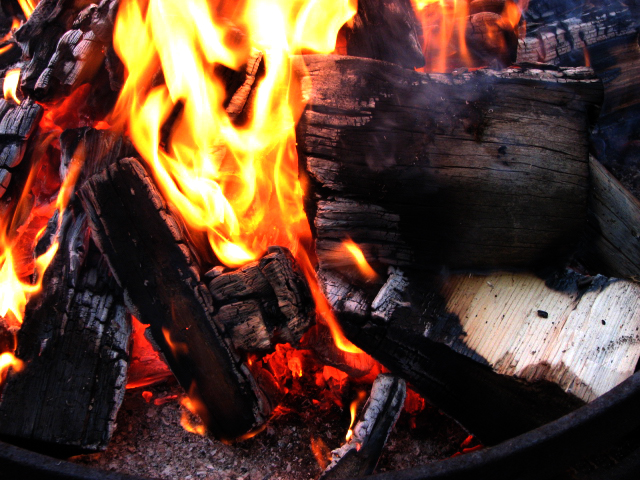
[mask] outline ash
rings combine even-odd
[[[285,396],[282,407],[261,433],[250,439],[231,445],[186,431],[179,422],[185,410],[178,401],[185,393],[174,381],[159,385],[128,390],[117,420],[118,426],[108,449],[102,453],[73,457],[71,461],[105,470],[160,479],[209,480],[296,480],[317,478],[328,463],[330,451],[342,444],[350,422],[349,406],[353,392],[347,389],[344,401],[320,403],[312,399],[299,396]],[[456,423],[433,408],[428,406],[417,415],[403,413],[390,436],[378,466],[378,472],[409,468],[450,457],[460,451],[467,435]],[[337,403],[343,403],[342,409]]]

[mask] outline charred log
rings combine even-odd
[[[523,267],[559,261],[574,249],[585,222],[588,185],[588,136],[601,100],[601,85],[588,69],[512,69],[501,71],[486,70],[451,76],[422,74],[380,62],[356,58],[307,56],[311,87],[302,93],[309,101],[298,127],[298,148],[302,171],[309,181],[305,207],[315,226],[317,252],[321,268],[333,268],[347,258],[341,243],[347,236],[360,245],[370,261],[399,266],[470,268]]]
[[[116,415],[124,395],[131,328],[124,305],[121,291],[110,276],[108,267],[90,239],[82,209],[77,205],[63,216],[61,230],[60,247],[44,278],[44,289],[31,298],[26,308],[23,326],[19,332],[16,356],[26,363],[24,369],[9,376],[0,401],[0,435],[16,443],[57,455],[69,456],[82,452],[93,452],[105,449],[115,428]]]
[[[127,306],[142,323],[149,324],[153,338],[163,352],[171,369],[197,405],[197,410],[210,432],[219,437],[234,439],[260,426],[266,419],[272,408],[264,394],[255,383],[243,360],[222,336],[222,328],[214,318],[215,309],[212,296],[200,277],[200,269],[179,222],[171,212],[142,166],[134,159],[123,159],[89,180],[81,192],[95,241],[108,260],[116,279],[124,289]]]

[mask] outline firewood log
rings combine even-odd
[[[225,439],[235,439],[259,427],[266,421],[274,405],[252,376],[243,358],[232,346],[232,340],[225,337],[225,323],[233,331],[234,316],[240,311],[242,317],[258,323],[281,318],[289,331],[300,328],[300,308],[291,301],[300,291],[283,285],[281,279],[294,280],[283,266],[276,251],[272,257],[267,256],[259,265],[260,275],[241,272],[220,275],[212,280],[209,290],[200,274],[201,266],[190,245],[188,233],[177,216],[172,213],[141,164],[133,159],[123,159],[89,180],[80,192],[87,211],[94,239],[108,260],[115,278],[124,289],[127,306],[142,323],[149,324],[153,339],[163,352],[172,371],[196,404],[197,411],[212,434]],[[241,293],[234,297],[231,291],[237,287],[250,297],[254,288],[258,294],[267,288],[277,299],[278,312],[263,316],[257,315],[263,305],[251,298],[244,300]],[[221,305],[223,298],[226,303],[235,299],[245,301]]]
[[[115,427],[116,415],[124,396],[127,372],[131,326],[120,287],[114,281],[107,264],[91,239],[85,214],[80,202],[72,198],[70,206],[62,215],[58,250],[43,279],[43,290],[31,297],[26,307],[24,322],[19,334],[17,355],[25,364],[25,369],[10,376],[0,401],[0,435],[17,443],[52,454],[65,456],[106,449]],[[61,139],[61,177],[67,176],[72,161],[83,161],[77,185],[81,185],[87,178],[130,150],[130,145],[118,135],[110,132],[84,128],[64,132]],[[36,255],[43,254],[55,238],[59,214],[55,214],[35,250]]]
[[[601,85],[588,68],[541,69],[515,68],[502,71],[484,70],[458,75],[426,75],[378,61],[346,57],[304,56],[311,81],[303,80],[303,96],[309,101],[297,128],[300,168],[307,181],[306,210],[315,227],[316,250],[321,268],[331,268],[348,260],[341,243],[348,237],[360,245],[370,261],[391,265],[431,268],[516,268],[561,261],[574,249],[585,223],[588,186],[588,136],[602,97]]]

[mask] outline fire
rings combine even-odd
[[[311,231],[302,204],[302,188],[299,181],[294,129],[300,107],[292,105],[291,88],[293,84],[291,55],[304,51],[333,52],[338,31],[356,12],[355,0],[248,0],[244,2],[192,0],[187,3],[164,0],[127,0],[122,2],[115,25],[114,46],[126,68],[126,81],[109,123],[117,129],[127,127],[129,136],[151,170],[164,195],[180,212],[191,228],[206,232],[212,249],[220,261],[230,267],[238,267],[257,258],[272,244],[288,247],[303,266],[318,302],[323,303],[305,247],[311,244]],[[226,91],[223,82],[213,74],[215,64],[240,71],[256,50],[264,53],[264,75],[255,89],[250,116],[241,125],[235,124],[225,108]],[[344,348],[357,350],[344,338],[328,307],[320,305],[319,312],[332,327]],[[170,126],[169,137],[165,144],[161,131],[177,107],[182,111]],[[158,85],[156,73],[161,70],[165,82]]]
[[[369,280],[373,280],[377,278],[377,274],[370,265],[367,261],[360,247],[356,243],[349,239],[343,242],[343,244],[348,253],[352,256],[356,263],[360,271],[365,278]]]
[[[3,88],[3,92],[5,100],[13,100],[18,106],[21,102],[17,96],[17,91],[19,83],[20,77],[20,69],[12,69],[7,72],[4,79]]]
[[[180,398],[180,403],[184,408],[181,416],[180,425],[188,432],[197,434],[201,436],[204,436],[206,432],[206,428],[203,423],[198,423],[193,420],[198,414],[192,400],[187,396]]]
[[[1,354],[0,355],[0,384],[2,384],[10,368],[18,372],[22,370],[23,366],[23,362],[15,357],[12,353],[6,352]]]
[[[31,15],[35,9],[39,2],[39,0],[18,0],[18,2],[26,18],[28,19]]]
[[[352,428],[355,422],[357,414],[357,410],[359,406],[366,397],[366,391],[360,391],[356,399],[352,402],[350,406],[351,420],[346,436],[346,441],[349,442],[353,436],[353,432]]]

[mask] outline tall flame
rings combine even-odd
[[[12,69],[7,72],[4,79],[3,86],[3,92],[5,100],[13,100],[18,106],[21,102],[17,96],[17,91],[20,78],[20,69]]]
[[[39,0],[18,0],[18,2],[26,18],[28,19],[31,15],[35,9],[39,2]]]
[[[126,68],[126,81],[109,124],[122,128],[125,118],[131,139],[150,168],[165,197],[179,210],[190,227],[205,232],[218,259],[229,267],[237,267],[257,258],[271,245],[286,246],[297,256],[309,278],[314,275],[303,245],[310,245],[311,233],[303,208],[295,145],[295,125],[297,118],[290,98],[293,81],[291,55],[303,51],[333,52],[338,29],[356,13],[355,0],[249,0],[238,2],[227,0],[177,2],[169,0],[124,0],[120,7],[115,26],[114,45]],[[239,71],[256,49],[264,54],[264,74],[255,90],[250,114],[242,125],[236,125],[225,109],[226,90],[222,81],[213,74],[216,64]],[[317,285],[313,289],[317,301],[322,302]],[[171,121],[170,132],[166,140],[166,124]],[[343,339],[342,345],[349,349],[349,342]],[[161,70],[163,81],[157,81]]]

